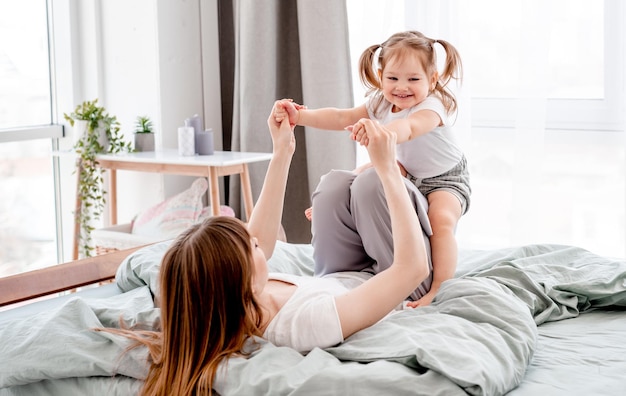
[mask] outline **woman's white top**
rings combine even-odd
[[[317,277],[307,277],[278,273],[271,273],[268,279],[282,281],[294,284],[298,287],[293,294],[269,324],[264,333],[264,338],[278,346],[288,346],[302,353],[306,353],[316,347],[323,348],[333,346],[340,343],[344,340],[335,301],[335,296],[344,294],[365,280],[372,275],[359,273],[345,273],[337,276]]]

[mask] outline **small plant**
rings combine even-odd
[[[138,116],[136,120],[134,133],[153,133],[153,129],[152,122],[148,116]]]
[[[105,196],[106,192],[103,187],[103,176],[104,170],[99,167],[96,158],[97,154],[127,152],[133,151],[129,142],[124,142],[120,133],[120,125],[115,116],[109,115],[104,107],[97,105],[97,99],[90,101],[86,101],[76,107],[72,113],[63,115],[72,127],[78,119],[87,121],[87,127],[85,132],[75,144],[74,149],[78,156],[77,161],[78,183],[77,190],[77,197],[80,201],[82,207],[75,209],[80,213],[75,213],[75,219],[80,224],[79,245],[79,251],[85,257],[90,257],[94,250],[91,233],[94,229],[92,224],[100,218],[103,212],[106,201]],[[102,140],[101,135],[104,131],[106,141]]]
[[[139,116],[136,118],[134,134],[135,151],[140,152],[150,151],[154,151],[155,147],[155,135],[153,129],[153,125],[151,119],[147,116]]]

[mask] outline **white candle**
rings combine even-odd
[[[195,129],[192,127],[178,127],[178,151],[179,155],[184,156],[191,156],[195,155]]]

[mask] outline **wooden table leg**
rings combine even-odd
[[[74,230],[73,251],[73,255],[72,253],[73,260],[77,260],[79,257],[79,245],[81,229],[80,222],[80,218],[82,214],[82,201],[78,189],[80,186],[80,176],[82,172],[82,161],[79,157],[76,161],[76,170],[77,178],[76,189],[77,187],[76,196],[74,214]]]
[[[218,180],[218,171],[216,167],[209,167],[209,186],[211,211],[213,216],[217,216],[221,214],[220,207],[220,196]]]
[[[249,172],[247,164],[243,164],[243,168],[242,172],[240,176],[241,180],[241,185],[242,193],[246,215],[246,220],[250,220],[254,204],[252,195],[250,179]]]
[[[117,225],[117,184],[116,169],[110,169],[109,172],[109,209],[110,211],[109,216],[111,225]]]

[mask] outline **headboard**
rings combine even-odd
[[[143,246],[121,250],[97,256],[77,260],[45,268],[0,278],[0,307],[52,294],[74,289],[83,286],[109,281],[114,279],[117,269],[123,259]]]

